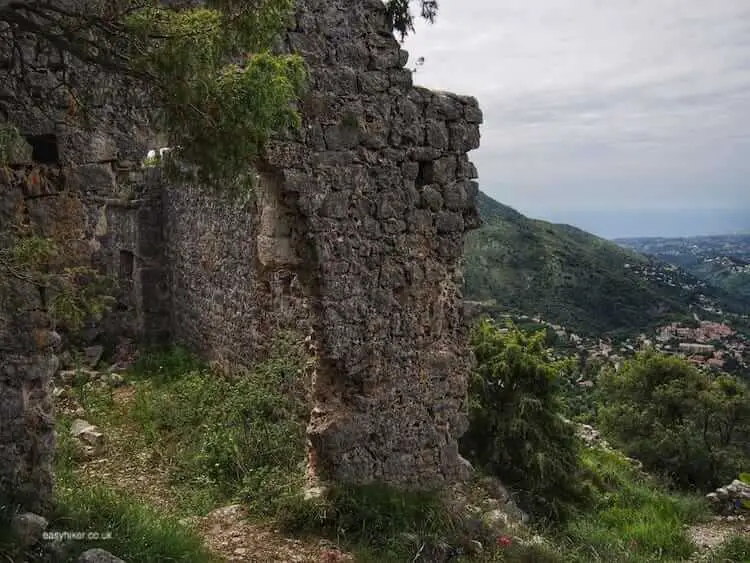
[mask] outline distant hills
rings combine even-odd
[[[676,265],[712,285],[722,289],[736,297],[750,300],[750,234],[733,234],[733,235],[675,238],[639,238],[617,239],[617,243],[662,261]]]
[[[484,302],[487,312],[508,312],[533,316],[538,315],[548,321],[563,325],[584,335],[627,333],[648,328],[664,322],[692,317],[692,311],[700,307],[704,317],[709,310],[735,305],[727,295],[677,267],[663,263],[571,226],[531,219],[479,192],[478,206],[485,225],[467,236],[465,259],[465,299]]]

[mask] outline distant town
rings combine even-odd
[[[545,328],[552,331],[554,345],[549,349],[556,358],[577,356],[589,361],[598,360],[603,366],[608,364],[617,368],[621,360],[631,357],[637,352],[652,349],[668,354],[682,357],[694,364],[704,368],[738,374],[750,375],[750,336],[723,322],[700,320],[684,323],[670,323],[619,341],[608,338],[589,338],[576,334],[557,324],[545,322],[543,318],[523,315],[518,316],[506,315],[507,319],[522,327],[532,327]],[[748,317],[737,319],[747,323]]]

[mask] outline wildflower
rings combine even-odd
[[[510,537],[506,536],[499,536],[497,539],[497,545],[501,547],[509,547],[512,543],[512,541]]]

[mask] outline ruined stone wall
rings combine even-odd
[[[168,333],[168,298],[161,257],[161,237],[160,190],[154,203],[153,192],[143,189],[139,199],[127,201],[115,195],[124,184],[118,183],[112,162],[73,167],[33,161],[34,150],[29,150],[30,159],[15,159],[9,168],[0,172],[0,257],[4,262],[0,267],[0,506],[19,505],[21,509],[44,513],[51,504],[54,446],[54,422],[50,392],[52,378],[59,364],[56,354],[70,335],[48,313],[39,289],[24,278],[24,272],[8,268],[9,250],[17,243],[19,235],[31,234],[54,241],[60,250],[61,266],[93,266],[116,282],[117,305],[104,323],[92,323],[79,336],[90,342],[109,343],[124,335],[157,341]]]
[[[315,403],[309,428],[311,469],[316,477],[343,482],[382,482],[420,488],[455,481],[466,474],[456,443],[466,429],[469,358],[460,291],[464,231],[478,226],[476,172],[465,154],[479,146],[479,125],[483,117],[475,99],[412,87],[412,73],[404,67],[408,56],[393,37],[382,1],[366,0],[354,2],[309,0],[299,4],[296,30],[287,37],[290,48],[303,54],[311,67],[311,90],[304,103],[304,130],[297,142],[277,142],[268,150],[268,162],[283,174],[281,193],[296,200],[295,209],[312,250],[309,267],[315,274],[306,284],[314,315],[314,338],[321,363],[313,383]]]
[[[464,232],[478,226],[476,172],[466,153],[478,147],[482,114],[473,98],[413,87],[411,72],[404,68],[408,58],[393,36],[381,0],[300,0],[293,29],[286,35],[283,48],[303,54],[311,70],[310,88],[302,103],[303,128],[276,138],[267,148],[254,194],[248,199],[191,184],[166,185],[157,178],[138,178],[135,147],[127,139],[128,132],[100,129],[88,135],[62,127],[54,120],[43,123],[16,121],[31,141],[54,140],[66,179],[65,189],[83,204],[81,240],[86,240],[93,263],[122,282],[118,305],[109,327],[124,327],[151,343],[168,335],[213,359],[247,364],[259,356],[278,330],[295,329],[309,332],[317,366],[313,384],[313,407],[309,428],[309,466],[312,479],[362,483],[374,480],[414,488],[431,487],[463,478],[467,471],[456,445],[466,426],[469,355],[460,289]],[[27,376],[14,375],[15,386]]]
[[[311,477],[325,480],[367,482],[374,480],[411,487],[428,487],[463,478],[466,469],[458,453],[457,440],[466,428],[466,399],[469,359],[461,296],[461,260],[464,231],[478,226],[476,171],[465,154],[478,146],[482,116],[475,99],[412,87],[412,73],[404,67],[408,57],[392,35],[383,4],[377,0],[300,1],[294,29],[286,36],[286,49],[303,54],[311,70],[310,89],[303,102],[303,128],[269,144],[255,200],[244,202],[183,185],[171,189],[166,200],[167,243],[173,295],[173,325],[177,338],[211,355],[248,361],[277,328],[291,324],[310,328],[318,365],[314,383],[314,407],[309,428]],[[277,275],[295,284],[273,286]]]
[[[45,310],[40,291],[27,280],[23,271],[15,267],[8,252],[13,243],[17,229],[34,225],[48,233],[59,226],[48,219],[51,200],[56,199],[55,192],[41,191],[38,183],[30,178],[29,171],[22,169],[0,171],[0,506],[19,506],[25,510],[45,513],[51,506],[55,438],[51,399],[49,392],[52,377],[57,367],[57,359],[54,352],[60,341]],[[66,216],[70,206],[58,206],[56,217]],[[59,175],[50,179],[59,180]]]
[[[9,254],[19,235],[31,234],[52,239],[59,247],[66,266],[92,266],[118,280],[120,255],[111,245],[118,245],[136,254],[135,265],[130,271],[131,283],[123,283],[117,295],[119,302],[108,326],[88,326],[81,336],[86,339],[115,338],[123,333],[151,335],[150,310],[148,296],[154,294],[153,262],[161,262],[139,248],[139,241],[160,229],[158,209],[155,215],[150,205],[111,205],[124,199],[133,199],[131,176],[149,140],[134,117],[145,114],[142,97],[124,81],[118,81],[77,63],[27,34],[12,32],[6,23],[0,23],[0,121],[17,127],[29,145],[12,156],[0,172],[0,269],[0,506],[18,506],[24,510],[44,513],[51,505],[54,446],[54,422],[51,398],[51,379],[59,363],[55,354],[68,336],[49,314],[41,292],[19,272],[8,266]],[[76,84],[85,95],[90,127],[83,129],[82,99],[73,99],[62,83]],[[162,335],[167,324],[153,332]],[[139,261],[139,251],[148,261]]]
[[[171,335],[170,310],[171,306],[163,231],[163,184],[158,169],[148,169],[144,171],[131,171],[128,178],[122,177],[114,194],[87,196],[86,202],[90,217],[90,232],[93,262],[117,284],[117,302],[101,323],[96,323],[90,330],[109,344],[122,336],[154,346],[169,343]]]

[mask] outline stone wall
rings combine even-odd
[[[157,183],[155,192],[145,189],[146,181],[136,177],[142,195],[129,201],[115,195],[126,182],[116,182],[112,163],[100,163],[83,167],[67,167],[20,158],[0,173],[0,258],[4,263],[0,264],[0,506],[19,505],[22,509],[43,513],[50,507],[54,450],[54,421],[50,394],[51,380],[59,363],[55,354],[70,336],[48,313],[39,289],[24,278],[24,272],[9,268],[8,253],[15,243],[18,230],[53,240],[61,251],[58,269],[67,266],[93,266],[116,282],[117,305],[104,323],[91,323],[79,336],[90,342],[111,342],[123,335],[153,341],[166,340],[169,328],[169,302],[161,252],[161,188]]]
[[[466,427],[466,397],[470,358],[460,289],[464,232],[478,226],[476,170],[466,155],[478,146],[481,115],[476,99],[413,87],[411,72],[404,68],[408,57],[393,36],[381,0],[300,0],[294,25],[283,41],[285,49],[302,53],[311,70],[311,83],[302,104],[303,128],[277,137],[267,147],[252,197],[221,193],[187,183],[168,186],[157,177],[141,178],[134,161],[144,137],[133,131],[137,143],[129,143],[127,131],[100,129],[86,135],[50,120],[40,124],[21,116],[17,122],[31,141],[55,141],[58,165],[66,177],[65,191],[83,204],[81,240],[85,240],[93,263],[120,281],[119,303],[107,324],[93,331],[126,330],[151,343],[171,336],[211,359],[250,364],[279,330],[292,329],[307,331],[317,364],[313,385],[313,406],[309,428],[309,467],[312,480],[365,483],[373,480],[413,488],[431,487],[465,478],[467,471],[456,444]],[[19,435],[0,437],[0,445],[18,442]],[[5,376],[19,386],[26,376]]]
[[[169,342],[171,334],[170,310],[171,303],[164,243],[163,214],[162,210],[163,186],[159,170],[151,169],[144,172],[132,172],[127,180],[121,179],[120,189],[127,185],[127,197],[115,193],[108,196],[88,196],[86,202],[91,218],[91,241],[94,263],[117,284],[117,303],[101,323],[94,325],[91,331],[108,343],[125,336],[155,346]]]
[[[60,341],[46,312],[39,289],[26,281],[24,274],[12,265],[8,251],[12,244],[15,229],[24,226],[38,226],[46,230],[55,226],[44,220],[47,215],[44,210],[50,200],[36,189],[26,170],[3,170],[0,174],[0,506],[19,506],[26,510],[45,512],[51,505],[53,464],[55,441],[51,399],[49,389],[58,362],[53,352]]]
[[[239,196],[208,190],[204,187],[185,184],[169,187],[165,194],[165,224],[166,251],[172,300],[171,324],[174,339],[210,359],[225,364],[236,362],[247,365],[262,357],[275,334],[285,330],[308,331],[308,313],[297,276],[288,268],[300,259],[292,253],[291,232],[302,226],[288,220],[280,203],[267,196],[269,182],[265,181],[256,190],[255,197]]]
[[[311,471],[315,477],[340,482],[383,482],[420,489],[462,479],[466,472],[456,442],[466,429],[469,358],[460,290],[464,231],[478,226],[476,171],[465,154],[479,146],[479,125],[483,118],[475,99],[412,87],[412,73],[404,67],[408,57],[393,37],[382,1],[370,0],[355,2],[310,0],[299,4],[295,31],[288,35],[288,47],[303,54],[311,67],[311,89],[303,104],[304,128],[296,140],[273,143],[266,159],[282,175],[281,193],[294,203],[294,211],[303,226],[310,255],[305,289],[312,302],[314,338],[320,363],[313,383],[314,406],[309,427]]]

